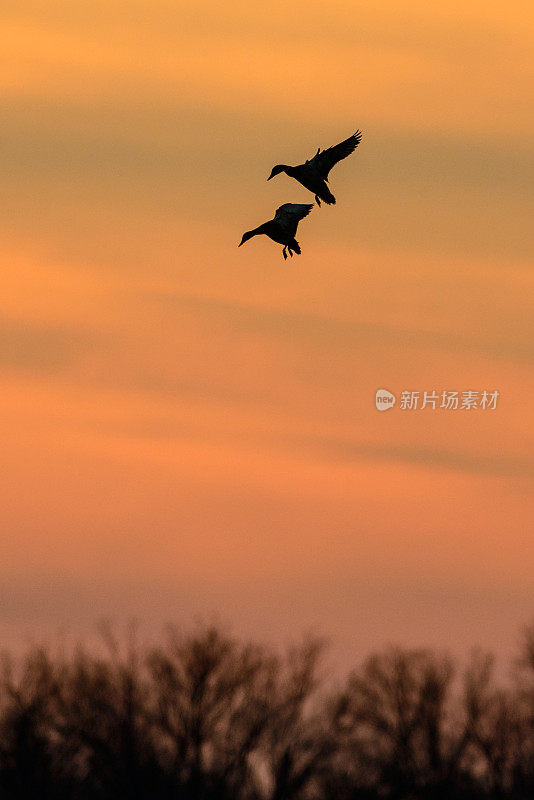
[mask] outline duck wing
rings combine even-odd
[[[296,204],[286,203],[277,209],[273,221],[279,225],[285,231],[295,233],[299,221],[308,215],[313,208],[313,204]]]
[[[319,150],[309,163],[312,164],[322,177],[326,180],[330,171],[338,162],[351,154],[359,144],[362,138],[362,134],[360,130],[342,142],[323,151]]]

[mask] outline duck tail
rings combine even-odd
[[[316,193],[316,199],[318,203],[317,197],[318,198],[325,203],[331,205],[335,204],[336,200],[334,196],[326,184],[321,187],[321,190]]]

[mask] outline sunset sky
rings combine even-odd
[[[342,664],[388,642],[436,645],[461,653],[478,642],[507,655],[515,652],[521,626],[533,620],[534,332],[534,8],[524,1],[435,4],[416,0],[222,2],[182,0],[3,0],[0,154],[2,173],[0,335],[2,422],[0,633],[5,644],[66,632],[82,636],[101,616],[154,629],[166,622],[220,619],[238,633],[281,642],[311,631],[329,636]],[[271,218],[278,205],[313,201],[307,191],[285,175],[266,181],[274,163],[297,164],[359,129],[365,134],[358,150],[330,173],[337,206],[316,208],[298,227],[302,256],[283,262],[280,246],[261,236],[237,248],[243,232]],[[379,387],[394,391],[499,390],[497,410],[376,410],[373,398]]]

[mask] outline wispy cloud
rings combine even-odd
[[[21,370],[38,376],[68,374],[74,366],[79,364],[85,355],[93,349],[99,338],[97,334],[86,331],[78,327],[70,327],[59,324],[43,324],[0,319],[0,364],[4,372],[11,370],[17,371]]]

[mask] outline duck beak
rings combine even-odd
[[[272,176],[273,177],[272,173],[267,179],[267,181],[271,180]]]

